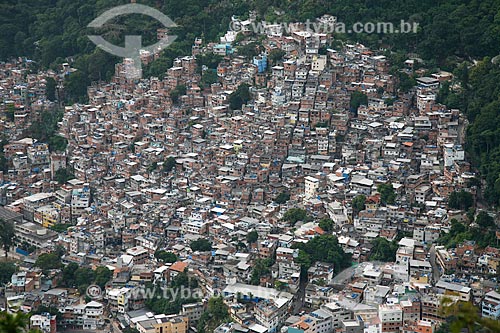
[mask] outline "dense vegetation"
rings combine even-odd
[[[448,248],[453,248],[465,241],[474,241],[479,247],[483,248],[489,246],[498,247],[495,233],[497,228],[493,218],[484,211],[477,214],[474,222],[467,225],[454,219],[451,220],[451,227],[449,233],[442,234],[438,241],[438,242]]]
[[[467,138],[467,151],[473,162],[478,168],[481,174],[481,178],[485,180],[484,198],[489,204],[499,205],[500,201],[500,84],[500,65],[492,62],[490,58],[486,58],[469,70],[465,66],[459,73],[463,90],[450,95],[457,101],[457,106],[464,110],[471,123],[468,129]]]
[[[11,277],[17,270],[15,263],[8,261],[3,261],[5,262],[0,262],[0,284],[2,285],[7,283],[11,281]]]
[[[382,184],[378,185],[377,190],[380,194],[380,199],[382,204],[394,204],[396,199],[396,194],[392,185],[393,184]]]
[[[178,259],[176,255],[174,253],[163,250],[157,250],[154,255],[156,259],[163,261],[165,263],[173,263],[177,261]]]
[[[309,217],[306,210],[299,208],[292,208],[285,212],[285,213],[282,219],[285,221],[290,223],[290,225],[294,226],[297,222],[301,221],[306,222],[312,219],[311,218],[310,215]]]
[[[11,313],[3,310],[0,314],[0,332],[5,333],[24,333],[22,332],[31,333],[43,333],[38,329],[30,329],[29,320],[29,315],[22,313],[23,312]]]
[[[197,332],[202,333],[214,332],[217,327],[221,324],[226,322],[230,322],[231,320],[228,307],[224,304],[223,299],[220,297],[209,299],[207,309],[202,315],[199,321],[197,327]]]
[[[270,270],[271,267],[274,263],[272,259],[268,258],[264,259],[256,259],[256,260],[253,266],[250,280],[250,284],[255,285],[259,285],[260,283],[260,278],[269,275],[271,271]]]
[[[201,300],[193,297],[186,297],[180,289],[189,290],[187,289],[193,290],[198,287],[197,279],[191,279],[186,272],[181,272],[172,279],[170,286],[171,292],[165,292],[160,288],[158,286],[154,288],[155,293],[154,297],[147,298],[145,305],[155,313],[174,314],[179,313],[183,304],[198,302]],[[146,288],[153,288],[151,283],[146,284]]]
[[[13,245],[14,245],[15,235],[15,228],[13,223],[2,219],[0,219],[0,245],[4,253],[6,259],[8,257],[8,253]]]
[[[352,206],[353,212],[355,215],[359,213],[361,211],[365,209],[366,198],[367,197],[363,195],[359,195],[352,199]]]
[[[319,0],[301,0],[292,2],[281,0],[263,0],[222,2],[214,0],[165,1],[143,0],[139,3],[155,7],[173,19],[179,27],[172,30],[179,38],[161,54],[161,58],[144,69],[145,75],[162,75],[176,56],[189,53],[194,37],[203,36],[206,42],[216,40],[227,28],[231,15],[245,16],[250,9],[255,9],[260,18],[270,21],[285,21],[313,19],[326,13],[335,15],[348,26],[355,22],[392,22],[397,25],[403,20],[418,22],[420,27],[417,34],[351,35],[349,39],[361,41],[370,45],[381,45],[405,52],[418,52],[423,58],[433,60],[436,64],[455,63],[456,56],[464,59],[498,55],[500,51],[500,27],[497,14],[500,7],[500,0],[476,1],[449,1],[411,0],[403,2],[384,0],[380,1],[344,0],[327,2]],[[129,1],[125,0],[79,0],[75,1],[51,0],[8,0],[0,4],[0,10],[3,14],[0,26],[0,59],[24,55],[33,59],[42,67],[53,67],[66,61],[72,61],[79,72],[71,74],[66,86],[67,97],[72,101],[85,100],[86,86],[93,81],[109,78],[118,59],[98,49],[86,36],[94,30],[86,28],[87,24],[106,10]],[[115,18],[100,31],[106,39],[115,44],[122,43],[126,34],[141,34],[145,45],[155,41],[155,33],[160,24],[153,19],[137,15],[128,15]],[[244,47],[253,55],[258,48],[250,46]],[[280,58],[281,54],[273,55],[270,60],[274,62]],[[276,9],[281,9],[283,14],[277,16]],[[213,82],[213,74],[206,82]]]
[[[209,240],[202,238],[195,240],[190,243],[190,248],[194,251],[199,251],[203,252],[206,251],[210,251],[212,248],[212,244]]]
[[[61,121],[63,114],[63,110],[53,110],[49,111],[43,111],[40,116],[40,119],[35,119],[30,127],[23,133],[27,136],[37,140],[40,142],[44,142],[48,143],[50,151],[65,151],[67,144],[67,140],[63,137],[58,134],[58,122]]]
[[[382,237],[377,237],[372,241],[372,245],[373,245],[369,259],[375,261],[392,262],[396,262],[396,253],[399,247],[397,241],[389,241]]]
[[[326,218],[322,218],[318,223],[318,226],[323,230],[328,233],[331,233],[334,229],[335,225],[332,219],[325,217]]]
[[[462,189],[459,193],[455,191],[450,194],[448,200],[448,204],[450,208],[465,210],[467,210],[473,206],[474,200],[473,195],[469,192],[467,192],[463,190]]]
[[[346,268],[351,266],[351,255],[344,252],[335,236],[327,234],[315,237],[306,243],[294,244],[293,247],[299,249],[298,257],[294,261],[301,265],[304,272],[316,262],[325,262],[334,264],[334,271],[337,273]]]
[[[434,332],[439,333],[446,333],[475,332],[479,333],[482,332],[486,333],[491,332],[491,333],[500,331],[500,322],[492,319],[480,316],[480,310],[471,302],[467,302],[461,301],[455,302],[448,298],[444,298],[442,302],[442,314],[446,317],[446,321]]]

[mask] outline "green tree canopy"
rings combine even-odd
[[[267,259],[256,259],[254,263],[252,268],[252,272],[250,278],[250,284],[255,285],[259,285],[260,283],[260,278],[266,276],[270,274],[270,268],[273,264],[273,261],[269,258],[265,258]]]
[[[155,258],[162,261],[166,263],[173,263],[177,261],[178,259],[176,255],[174,253],[165,251],[166,250],[159,250],[155,252]]]
[[[197,328],[198,333],[205,333],[214,332],[216,327],[223,323],[231,321],[228,308],[221,297],[211,298],[208,303],[207,309],[202,315],[198,323]]]
[[[176,160],[175,157],[169,156],[165,162],[164,161],[163,167],[163,171],[168,173],[173,170],[176,164]]]
[[[328,233],[332,232],[334,228],[334,223],[332,219],[328,218],[325,217],[319,221],[319,227]]]
[[[299,256],[294,260],[300,264],[305,272],[314,263],[318,261],[334,264],[334,271],[337,273],[351,265],[351,255],[345,253],[339,244],[337,239],[334,235],[324,234],[326,235],[317,236],[306,243],[294,244],[293,248],[299,248]]]
[[[355,197],[354,197],[352,201],[352,205],[353,211],[355,215],[359,213],[361,211],[365,209],[365,207],[366,197],[363,195],[359,195]]]
[[[274,201],[278,204],[283,204],[290,200],[290,194],[287,192],[281,192],[276,198]]]
[[[238,86],[237,90],[230,94],[229,99],[229,105],[232,110],[234,110],[241,109],[242,105],[247,103],[251,98],[251,97],[248,84],[243,83]]]
[[[377,190],[380,193],[381,197],[381,202],[384,204],[394,204],[396,199],[396,194],[392,185],[393,184],[382,184],[378,185]]]
[[[64,184],[68,181],[75,178],[72,172],[66,168],[60,168],[62,169],[58,169],[55,174],[55,180],[60,184]]]
[[[203,252],[206,251],[210,251],[212,248],[212,244],[208,239],[200,238],[196,240],[195,240],[190,243],[190,248],[194,251],[199,251]]]
[[[373,247],[372,247],[370,256],[370,260],[380,261],[387,262],[396,262],[396,253],[399,246],[398,246],[397,242],[393,241],[391,242],[386,239],[382,237],[376,237],[372,242]]]
[[[15,237],[15,231],[14,224],[11,222],[6,221],[2,219],[0,219],[0,243],[4,252],[6,259],[7,257],[9,252],[14,243]]]
[[[0,285],[2,285],[6,283],[11,281],[11,278],[13,274],[17,271],[17,267],[16,266],[13,262],[7,261],[2,261],[4,262],[0,262]]]
[[[350,98],[350,105],[351,111],[357,111],[360,105],[368,105],[368,97],[364,93],[357,91],[353,91]]]
[[[269,53],[268,58],[274,65],[286,55],[286,52],[281,49],[275,48],[277,49],[272,49]]]
[[[283,220],[289,222],[292,226],[296,224],[299,221],[308,221],[310,218],[307,214],[306,210],[299,208],[292,208],[285,212],[285,213],[283,217]]]
[[[78,269],[79,269],[79,265],[75,263],[69,263],[69,264],[65,266],[62,272],[62,281],[65,286],[70,288],[75,287],[76,287],[76,277],[75,275]]]
[[[258,235],[257,231],[253,230],[249,232],[246,237],[247,241],[249,244],[256,243],[258,239]]]
[[[52,269],[56,269],[61,268],[62,265],[60,257],[55,253],[45,253],[40,255],[37,259],[35,263],[35,266],[40,268],[45,273]]]
[[[474,200],[473,195],[469,192],[462,190],[459,192],[453,191],[455,192],[450,193],[448,200],[448,204],[450,208],[458,209],[466,211],[473,206],[474,202]]]
[[[47,77],[46,80],[47,81],[46,86],[46,98],[51,101],[55,101],[56,99],[56,81],[51,77]]]
[[[102,289],[103,289],[108,282],[112,279],[113,274],[111,270],[105,266],[100,266],[96,268],[95,273],[95,284],[99,285]]]
[[[29,326],[29,318],[26,314],[19,312],[12,314],[8,312],[4,311],[0,313],[0,332],[5,333],[25,333]]]

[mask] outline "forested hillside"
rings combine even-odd
[[[471,122],[471,126],[469,126],[467,136],[467,146],[470,157],[481,173],[481,178],[485,180],[486,184],[484,191],[484,198],[488,203],[499,206],[500,202],[500,66],[492,62],[490,58],[486,58],[464,74],[462,85],[466,88],[463,92],[458,94],[458,98],[461,102],[460,106],[465,110],[466,114]]]
[[[228,1],[206,0],[175,1],[171,0],[143,0],[137,2],[158,8],[172,18],[180,26],[176,32],[179,39],[167,54],[183,49],[188,50],[194,37],[202,35],[208,40],[213,40],[227,29],[231,15],[246,15],[250,9],[256,10],[261,19],[278,22],[311,19],[327,13],[337,16],[340,21],[349,25],[358,21],[389,21],[397,23],[401,20],[414,21],[420,24],[419,34],[367,35],[350,35],[350,39],[363,41],[370,44],[379,44],[399,50],[418,53],[425,59],[435,60],[437,64],[452,63],[451,57],[476,58],[500,54],[500,0],[446,0],[442,1],[422,0],[391,1],[387,0],[301,0],[297,1],[275,0]],[[0,60],[13,56],[25,55],[39,61],[41,66],[48,66],[66,57],[88,55],[96,58],[86,59],[81,65],[99,60],[89,72],[92,79],[98,79],[99,66],[107,67],[107,56],[94,54],[95,47],[86,37],[89,31],[85,26],[104,11],[117,5],[130,2],[125,0],[4,0],[0,5]],[[146,40],[154,37],[155,19],[130,15],[116,19],[105,35],[111,41],[122,40],[125,33],[138,32],[145,33]]]
[[[180,26],[173,31],[178,37],[177,41],[164,51],[161,58],[145,69],[145,75],[160,75],[175,57],[190,52],[192,42],[196,36],[203,36],[205,41],[214,41],[226,31],[232,15],[247,15],[249,10],[255,10],[260,19],[279,22],[312,19],[326,13],[337,16],[339,21],[349,25],[357,21],[370,22],[390,21],[398,24],[402,20],[418,22],[420,27],[417,34],[367,35],[349,35],[336,37],[387,49],[400,55],[394,59],[404,60],[408,53],[415,53],[425,60],[427,68],[438,68],[454,71],[461,82],[462,89],[443,92],[440,97],[452,106],[463,108],[472,123],[468,132],[468,152],[487,183],[485,197],[491,204],[498,204],[500,197],[500,68],[489,59],[500,54],[500,0],[407,0],[403,1],[385,0],[249,0],[138,0],[137,2],[155,7],[173,19]],[[93,81],[110,77],[117,59],[99,50],[85,37],[91,32],[85,26],[101,13],[116,5],[128,3],[128,0],[3,0],[0,5],[0,60],[23,55],[35,60],[39,67],[48,68],[69,60],[79,71],[66,82],[67,95],[74,101],[85,100],[86,86]],[[116,18],[103,32],[106,39],[116,44],[123,41],[124,34],[142,34],[145,45],[154,40],[158,23],[154,19],[137,15]],[[475,61],[481,61],[476,66],[472,65]]]

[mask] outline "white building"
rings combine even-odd
[[[56,317],[55,315],[51,315],[48,313],[44,313],[46,314],[36,314],[31,316],[30,319],[30,328],[39,330],[43,333],[55,333],[56,331]]]
[[[305,195],[304,199],[307,200],[311,199],[316,197],[318,192],[319,186],[319,181],[317,178],[310,176],[306,176],[305,179]]]
[[[445,167],[449,167],[453,165],[455,160],[456,161],[463,161],[465,157],[464,149],[461,145],[445,144],[443,150],[444,148],[444,165]]]
[[[493,291],[488,292],[485,296],[484,300],[482,302],[482,316],[497,320],[500,319],[500,294],[497,292],[493,290]]]
[[[71,212],[74,217],[81,216],[84,210],[90,206],[90,188],[88,183],[85,183],[83,187],[79,189],[73,189],[71,197]]]
[[[402,326],[403,318],[403,312],[399,304],[392,305],[384,304],[379,307],[379,318],[381,322],[382,326],[382,333],[399,333]]]

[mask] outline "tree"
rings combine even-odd
[[[249,90],[249,85],[244,83],[238,86],[237,90],[230,94],[229,97],[229,105],[232,110],[236,110],[241,109],[242,105],[247,103],[251,98],[251,96]]]
[[[399,245],[395,242],[390,242],[386,239],[382,237],[376,237],[372,242],[373,247],[372,248],[370,256],[370,260],[373,260],[387,262],[395,262],[396,258],[396,253]]]
[[[57,223],[52,226],[49,227],[50,229],[60,233],[61,232],[65,232],[70,227],[74,225],[70,224],[65,224]]]
[[[229,322],[231,319],[228,308],[221,297],[215,297],[209,299],[207,309],[202,315],[198,323],[197,328],[197,332],[202,333],[214,332],[216,327],[225,322]]]
[[[155,258],[162,261],[166,263],[173,263],[177,261],[178,259],[176,255],[174,253],[165,251],[166,250],[159,250],[155,252]]]
[[[163,167],[163,171],[167,173],[169,173],[175,167],[176,163],[175,157],[169,156],[165,162],[164,161]]]
[[[46,273],[50,270],[53,269],[57,269],[61,267],[62,266],[60,258],[58,257],[56,253],[45,253],[40,255],[37,259],[35,263],[35,266],[41,268],[44,273]]]
[[[170,92],[170,96],[171,98],[173,103],[176,104],[179,102],[179,97],[185,95],[187,90],[185,85],[178,85]]]
[[[206,68],[211,69],[217,69],[218,65],[222,60],[223,58],[222,56],[211,53],[205,53],[196,56],[196,60],[199,70],[202,70],[203,66],[206,66]]]
[[[474,201],[472,193],[462,190],[459,192],[453,191],[455,192],[450,193],[448,200],[448,204],[450,208],[463,210],[466,211],[473,206]]]
[[[290,200],[290,193],[286,192],[282,192],[276,197],[275,202],[278,204],[283,204]]]
[[[56,99],[56,81],[51,77],[47,77],[46,80],[46,98],[51,101],[55,101]]]
[[[193,251],[198,251],[202,252],[209,251],[212,249],[212,244],[209,240],[202,238],[198,238],[200,239],[195,240],[190,243],[190,246]]]
[[[76,278],[75,274],[79,267],[79,265],[75,263],[70,263],[66,266],[65,266],[62,272],[62,281],[64,285],[70,288],[75,287],[76,285]]]
[[[449,298],[443,298],[441,306],[441,314],[446,317],[446,323],[449,330],[446,332],[457,333],[463,332],[464,328],[468,333],[479,332],[500,332],[500,321],[494,320],[480,316],[480,311],[474,306],[472,302],[454,301]]]
[[[251,59],[259,54],[260,52],[258,44],[254,42],[253,42],[248,43],[248,44],[240,46],[237,48],[238,54],[247,58],[247,59]]]
[[[319,221],[319,227],[323,230],[328,233],[330,233],[333,231],[334,227],[334,223],[332,219],[328,218],[324,218]]]
[[[292,248],[298,248],[299,250],[298,257],[293,260],[302,266],[302,271],[305,273],[312,264],[319,261],[333,264],[335,273],[337,273],[351,265],[351,255],[344,252],[341,246],[339,245],[338,240],[335,236],[328,234],[317,236],[305,243],[298,243],[293,245]]]
[[[102,288],[104,288],[107,283],[108,282],[112,279],[113,275],[112,271],[108,268],[105,266],[100,266],[96,268],[95,273],[95,284],[96,284]]]
[[[481,211],[476,217],[475,223],[482,229],[488,229],[496,227],[495,221],[494,220],[487,212],[483,211]]]
[[[12,222],[8,222],[2,219],[0,219],[0,243],[4,252],[6,259],[11,248],[14,243],[15,237],[15,228],[13,223]]]
[[[247,242],[250,244],[257,242],[258,238],[258,234],[257,231],[253,230],[246,235]]]
[[[380,193],[381,197],[381,202],[384,204],[395,204],[396,194],[392,185],[393,184],[381,184],[377,187],[377,191]]]
[[[214,83],[217,83],[219,79],[218,80],[218,76],[216,70],[212,69],[207,69],[207,70],[203,72],[201,81],[202,81],[203,84],[209,86]]]
[[[155,161],[153,162],[149,165],[147,169],[148,173],[150,173],[157,169],[158,163]]]
[[[283,219],[285,221],[289,222],[292,226],[296,224],[299,221],[306,221],[310,219],[307,214],[306,210],[298,208],[291,208],[284,214]]]
[[[398,75],[399,87],[400,91],[405,92],[407,92],[416,85],[416,80],[412,77],[407,74],[400,71],[398,71]]]
[[[368,105],[368,97],[364,93],[357,91],[353,91],[350,97],[350,105],[351,111],[356,112],[357,112],[358,109],[360,105]]]
[[[274,288],[280,291],[284,290],[286,288],[287,284],[282,282],[278,280],[276,280],[274,284]]]
[[[70,171],[66,168],[60,168],[62,169],[58,169],[55,174],[55,180],[60,184],[64,184],[68,181],[75,178],[72,172]]]
[[[365,207],[366,197],[363,195],[359,195],[354,198],[353,197],[352,203],[353,213],[356,215],[361,211],[365,209]]]
[[[139,333],[141,332],[137,330],[137,329],[129,327],[126,328],[121,331],[124,333]]]
[[[252,271],[250,278],[250,284],[255,285],[259,285],[260,283],[260,278],[264,276],[266,276],[270,274],[270,268],[273,264],[272,260],[268,258],[266,259],[256,259],[253,266]]]
[[[62,258],[66,253],[67,251],[65,247],[59,244],[55,246],[53,252],[54,253],[56,254],[58,258]]]
[[[2,285],[6,283],[11,281],[11,276],[15,273],[17,269],[16,265],[12,262],[4,261],[5,262],[0,262],[0,285]]]
[[[3,311],[5,312],[0,312],[0,332],[5,333],[24,333],[28,326],[28,316],[23,313],[19,312],[13,314]]]
[[[269,53],[268,58],[274,65],[286,55],[286,52],[281,49],[275,48],[276,49],[272,49]]]
[[[16,108],[14,104],[8,104],[5,111],[5,115],[8,121],[13,122],[14,122],[15,118],[15,112]]]
[[[86,74],[81,71],[77,71],[66,76],[64,82],[64,92],[67,99],[69,103],[80,102],[84,103],[88,100],[87,91],[87,87],[90,83]]]
[[[95,280],[95,272],[91,269],[87,267],[81,267],[76,270],[75,275],[75,285],[77,286],[78,290],[82,295],[85,294],[86,290],[90,284],[92,284]]]

